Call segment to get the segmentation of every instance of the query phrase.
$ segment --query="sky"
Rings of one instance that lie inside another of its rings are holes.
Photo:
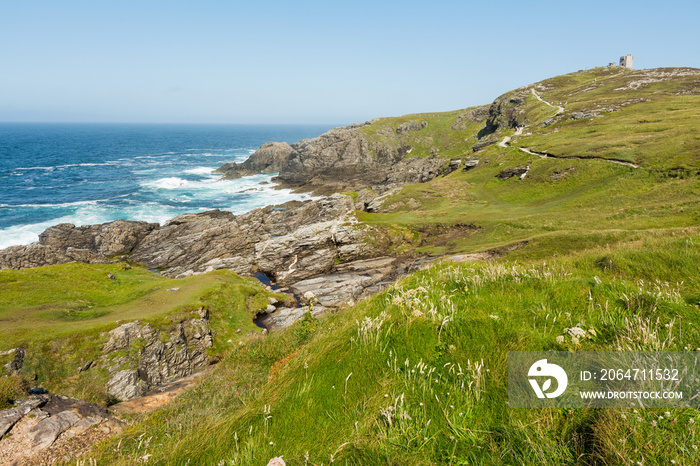
[[[107,122],[269,124],[292,123],[347,124],[384,116],[459,109],[488,103],[509,90],[547,78],[618,61],[621,55],[634,54],[636,69],[675,66],[700,67],[700,1],[510,1],[488,2],[425,0],[338,2],[334,1],[140,0],[50,0],[0,0],[0,122]]]

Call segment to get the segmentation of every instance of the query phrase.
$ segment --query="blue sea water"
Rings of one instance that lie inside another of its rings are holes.
[[[332,127],[311,125],[187,125],[105,124],[50,124],[0,123],[0,248],[37,241],[39,233],[50,226],[62,223],[72,223],[78,225],[101,223],[118,219],[141,220],[161,223],[177,215],[219,208],[238,214],[266,205],[282,203],[294,199],[309,199],[309,195],[274,189],[269,180],[272,175],[259,175],[224,181],[211,171],[226,163],[243,161],[266,141],[294,142],[319,135]]]

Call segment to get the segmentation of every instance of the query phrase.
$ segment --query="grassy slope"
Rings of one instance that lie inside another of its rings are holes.
[[[135,426],[123,437],[106,443],[92,457],[109,464],[127,464],[147,454],[154,464],[262,464],[280,454],[291,464],[398,464],[589,464],[599,461],[614,464],[641,461],[655,465],[673,459],[684,465],[699,461],[692,410],[641,410],[508,410],[506,352],[514,350],[603,350],[624,349],[688,351],[700,346],[697,310],[700,299],[700,238],[697,231],[684,231],[676,237],[649,233],[635,242],[611,248],[603,246],[552,261],[521,264],[439,265],[400,281],[389,290],[346,311],[318,322],[310,320],[280,333],[252,341],[226,356],[218,373],[171,406],[153,415],[135,417]],[[555,339],[574,324],[597,332],[578,346],[568,337],[561,345]]]
[[[363,221],[392,229],[425,230],[427,225],[476,224],[480,231],[445,243],[423,245],[419,251],[435,254],[474,252],[520,241],[562,234],[682,227],[697,224],[700,214],[697,201],[700,190],[697,173],[700,168],[700,138],[696,129],[700,114],[699,76],[678,76],[666,81],[644,83],[636,89],[617,90],[643,80],[660,79],[621,69],[600,68],[555,78],[505,94],[502,98],[506,100],[512,95],[525,95],[525,103],[517,109],[526,125],[522,136],[515,136],[513,129],[502,128],[494,135],[499,139],[507,135],[513,136],[512,146],[505,148],[494,145],[474,154],[482,163],[468,172],[459,171],[425,184],[406,187],[384,202],[384,213],[359,215]],[[637,169],[600,160],[543,158],[520,151],[519,146],[564,157],[590,157],[625,160],[640,164]],[[450,129],[449,121],[434,125],[427,114],[428,128],[418,133],[432,131],[449,133],[431,136],[440,140],[455,139],[459,132]],[[542,97],[554,105],[564,105],[565,112],[558,122],[542,128],[543,121],[556,116],[557,110],[539,101],[528,91],[534,87]],[[494,176],[504,169],[527,166],[531,167],[525,179],[500,180]],[[574,112],[597,112],[603,117],[578,120],[569,119]],[[436,118],[454,121],[455,115],[451,113]],[[385,120],[380,120],[372,126],[382,127]],[[462,155],[473,155],[467,149]],[[610,113],[601,109],[616,109]]]
[[[227,271],[219,271],[178,280],[165,278],[139,267],[125,269],[115,265],[92,265],[73,263],[18,271],[0,270],[0,332],[3,336],[0,342],[0,352],[16,347],[26,348],[27,352],[23,370],[26,376],[37,376],[32,382],[59,393],[78,396],[93,402],[109,403],[103,388],[107,378],[106,369],[96,368],[82,373],[77,370],[91,360],[99,360],[101,348],[107,340],[106,333],[122,322],[137,320],[167,331],[183,319],[194,317],[193,311],[200,307],[209,308],[212,325],[217,334],[210,356],[219,354],[235,344],[246,334],[261,332],[252,322],[252,316],[268,304],[266,291],[258,284]],[[0,363],[5,364],[12,358],[8,355],[0,358]],[[112,272],[116,280],[106,278]],[[240,328],[241,334],[234,333]]]

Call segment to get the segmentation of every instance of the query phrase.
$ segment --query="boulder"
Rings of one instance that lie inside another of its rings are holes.
[[[78,444],[78,450],[98,439],[104,438],[103,433],[122,433],[126,426],[124,423],[108,414],[106,410],[100,406],[80,400],[57,395],[40,395],[21,400],[8,410],[0,411],[0,419],[13,418],[12,426],[7,427],[4,423],[0,429],[0,464],[53,464],[54,460],[46,456],[49,447],[60,442],[63,449],[69,442],[71,438],[81,434],[94,426],[101,433],[96,436],[91,434],[81,440],[89,439],[87,444]],[[62,450],[63,455],[71,448]],[[64,455],[63,460],[69,458]]]
[[[527,173],[529,169],[526,167],[519,167],[515,168],[511,168],[501,171],[495,176],[500,179],[508,179],[512,177],[519,177]]]
[[[476,158],[470,158],[472,157],[468,158],[464,161],[464,166],[463,171],[467,171],[472,169],[479,165],[480,159]]]

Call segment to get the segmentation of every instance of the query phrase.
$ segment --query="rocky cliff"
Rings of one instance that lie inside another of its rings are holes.
[[[137,244],[158,227],[158,223],[152,223],[118,220],[109,223],[76,227],[71,224],[60,224],[49,228],[39,235],[39,242],[28,246],[14,246],[0,251],[0,268],[20,269],[55,264],[60,264],[75,261],[89,263],[108,263],[111,257],[130,253]]]
[[[261,272],[282,284],[306,278],[329,270],[336,261],[350,261],[380,255],[386,243],[378,230],[358,223],[353,213],[354,203],[350,196],[337,194],[321,200],[266,207],[238,216],[218,210],[180,216],[172,219],[162,226],[140,222],[118,221],[105,224],[76,227],[70,224],[63,224],[47,229],[35,245],[13,247],[0,251],[0,268],[23,268],[79,261],[91,263],[108,263],[118,256],[125,256],[150,268],[159,269],[165,276],[178,277],[224,268],[248,275]]]
[[[106,386],[108,394],[119,401],[123,401],[142,396],[149,390],[193,374],[196,370],[210,364],[205,350],[213,345],[213,333],[210,327],[207,310],[199,309],[198,317],[181,322],[168,332],[154,328],[149,324],[142,325],[137,321],[126,323],[109,332],[109,339],[102,349],[103,355],[100,364],[108,368],[110,378]]]
[[[316,138],[302,140],[291,145],[273,142],[265,144],[242,164],[227,164],[216,170],[228,179],[258,173],[280,173],[274,180],[282,186],[322,194],[329,194],[345,191],[358,191],[369,186],[379,193],[403,184],[424,182],[449,172],[445,159],[439,156],[411,157],[412,145],[403,143],[399,136],[411,132],[419,132],[429,126],[426,121],[411,120],[398,125],[392,133],[380,140],[369,138],[362,129],[372,123],[367,122],[333,129]]]

